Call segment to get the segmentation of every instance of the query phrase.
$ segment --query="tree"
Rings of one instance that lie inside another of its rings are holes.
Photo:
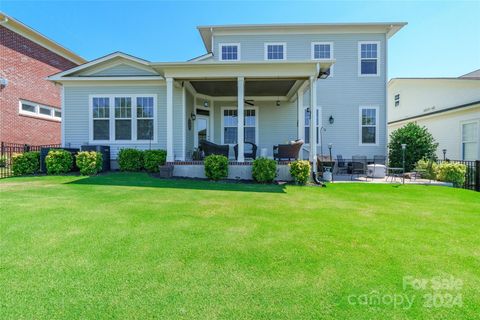
[[[430,133],[425,126],[421,127],[415,123],[411,122],[400,128],[392,132],[390,136],[390,141],[388,145],[389,151],[389,165],[392,167],[402,167],[402,151],[401,144],[406,144],[405,157],[405,171],[411,171],[417,162],[422,159],[428,159],[432,158],[436,159],[435,153],[438,145],[431,133]]]

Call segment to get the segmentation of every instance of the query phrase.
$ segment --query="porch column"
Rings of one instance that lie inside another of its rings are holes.
[[[310,78],[310,158],[311,163],[312,161],[314,171],[316,172],[316,165],[317,143],[316,129],[317,119],[317,102],[316,77],[312,76]]]
[[[305,140],[304,133],[305,121],[304,115],[303,90],[299,90],[297,93],[297,139],[301,139]],[[298,156],[299,159],[303,159],[303,148],[300,148]]]
[[[173,78],[166,78],[166,85],[167,110],[166,114],[167,118],[166,120],[167,136],[166,134],[167,140],[167,157],[166,162],[174,162],[173,135]]]
[[[237,91],[238,89],[237,98],[237,103],[238,107],[237,114],[238,112],[237,118],[238,122],[237,123],[237,130],[238,152],[238,160],[236,161],[243,162],[244,160],[244,77],[238,77],[237,82]]]

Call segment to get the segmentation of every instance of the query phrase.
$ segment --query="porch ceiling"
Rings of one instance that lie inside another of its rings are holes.
[[[296,80],[287,79],[277,80],[247,80],[245,82],[245,96],[286,96],[295,84]],[[237,81],[226,80],[224,81],[214,80],[212,81],[190,81],[191,84],[198,93],[214,97],[225,96],[237,96]]]

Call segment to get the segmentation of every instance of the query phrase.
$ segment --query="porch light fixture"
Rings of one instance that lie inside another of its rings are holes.
[[[334,123],[334,119],[332,115],[329,117],[329,123],[332,124]]]
[[[320,71],[318,75],[318,78],[321,79],[326,79],[330,74],[330,69],[325,70],[327,71]]]
[[[194,121],[196,120],[196,115],[193,111],[190,116],[191,120]]]
[[[446,158],[447,149],[444,149],[442,150],[443,154],[443,159],[445,162]]]
[[[280,106],[280,102],[278,99],[276,102],[276,106],[279,107]]]
[[[209,106],[209,102],[206,100],[204,100],[203,106],[206,108],[210,107]]]

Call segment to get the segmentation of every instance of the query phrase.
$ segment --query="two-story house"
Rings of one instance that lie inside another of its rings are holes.
[[[305,142],[301,156],[312,160],[315,155],[328,152],[327,145],[331,142],[333,154],[349,158],[356,154],[369,156],[386,154],[387,130],[386,124],[387,42],[406,23],[350,23],[346,24],[295,24],[198,26],[207,54],[185,62],[151,62],[121,53],[114,53],[50,77],[52,81],[63,84],[64,95],[63,130],[63,145],[73,147],[90,144],[111,146],[113,160],[119,149],[126,147],[166,149],[168,161],[190,161],[192,153],[202,139],[231,146],[230,157],[234,157],[233,146],[237,145],[239,163],[244,162],[245,142],[254,143],[258,148],[258,155],[272,156],[273,146],[302,138]]]

